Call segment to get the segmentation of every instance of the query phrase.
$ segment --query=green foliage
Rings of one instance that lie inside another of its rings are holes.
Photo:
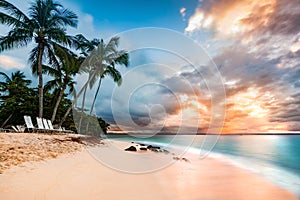
[[[68,36],[66,32],[66,27],[77,27],[78,20],[76,14],[69,10],[64,8],[62,5],[52,0],[36,0],[31,3],[28,14],[23,13],[22,11],[12,4],[5,0],[0,0],[0,23],[9,26],[10,29],[6,36],[0,36],[0,52],[6,50],[18,48],[26,46],[33,41],[37,44],[31,51],[29,58],[31,65],[33,74],[39,75],[39,116],[43,117],[43,68],[44,64],[43,61],[47,60],[50,64],[59,62],[56,59],[55,53],[53,49],[56,44],[72,46],[72,37]]]
[[[13,125],[23,125],[25,124],[23,116],[28,115],[32,117],[33,123],[35,123],[35,117],[38,116],[38,92],[37,88],[30,88],[29,85],[31,82],[30,80],[26,79],[23,73],[18,71],[9,76],[2,72],[0,72],[1,79],[0,86],[0,122],[2,123],[6,121],[6,124],[0,124],[0,125],[4,125],[3,128],[9,128]],[[91,135],[99,136],[102,132],[106,133],[110,125],[100,118],[95,116],[87,116],[88,119],[90,119],[90,127],[88,130]],[[44,118],[50,119],[52,114],[53,110],[57,97],[57,93],[50,93],[49,91],[45,91],[44,98]],[[72,104],[71,100],[67,98],[67,95],[64,95],[60,104],[58,108],[56,119],[54,122],[54,125],[58,123],[62,118],[68,109]],[[71,112],[63,124],[64,128],[77,132],[76,126],[75,126],[72,114]],[[94,119],[98,120],[97,124],[96,124]],[[100,124],[101,129],[102,130],[98,129]],[[7,122],[8,117],[9,119]]]
[[[84,119],[79,127],[83,133],[93,134],[106,133],[109,128],[109,124],[102,119],[96,116],[92,116],[93,107],[101,84],[101,79],[109,76],[113,81],[119,85],[123,82],[120,72],[116,69],[116,65],[123,65],[127,67],[129,63],[128,53],[123,50],[118,50],[119,41],[119,37],[113,37],[107,44],[101,39],[88,40],[84,36],[80,34],[73,36],[68,35],[66,31],[68,27],[76,27],[78,22],[76,14],[69,10],[64,8],[61,4],[53,0],[33,0],[30,5],[28,13],[24,13],[11,3],[6,0],[0,0],[0,23],[10,28],[5,36],[0,36],[0,52],[26,46],[31,42],[36,42],[29,55],[29,59],[33,74],[39,76],[39,84],[37,88],[30,88],[31,81],[26,79],[23,73],[19,71],[13,73],[9,76],[0,71],[0,122],[3,127],[9,127],[12,125],[24,125],[23,115],[27,115],[32,116],[34,122],[36,116],[41,116],[67,128],[76,131],[76,127],[74,123],[72,114],[70,111],[74,104],[67,97],[67,95],[73,94],[76,102],[78,97],[84,92],[84,96],[88,87],[92,88],[95,82],[99,80],[98,87],[90,111],[90,115],[83,112],[85,96],[82,103],[81,113],[77,115]],[[79,73],[87,73],[89,76],[89,80],[77,94],[74,88],[74,76]],[[46,74],[54,79],[47,82],[43,88],[43,75]]]

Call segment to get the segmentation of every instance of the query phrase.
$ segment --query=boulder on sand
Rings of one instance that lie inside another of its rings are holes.
[[[128,147],[130,148],[125,149],[125,151],[137,151],[136,147],[132,146]]]
[[[147,148],[150,149],[161,149],[159,148],[161,147],[157,146],[148,145]]]

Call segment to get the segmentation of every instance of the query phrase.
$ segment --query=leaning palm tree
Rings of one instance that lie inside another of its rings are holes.
[[[0,52],[7,50],[26,46],[34,40],[36,45],[31,51],[29,59],[32,62],[33,72],[38,74],[39,80],[39,116],[42,117],[43,113],[43,62],[46,56],[50,63],[57,62],[53,51],[53,44],[58,43],[64,45],[70,45],[71,42],[66,33],[66,29],[68,26],[75,27],[77,26],[77,15],[71,11],[64,8],[61,4],[57,3],[52,0],[36,0],[30,5],[28,16],[14,5],[5,0],[0,0],[0,23],[10,26],[11,29],[6,36],[0,36]]]
[[[58,108],[67,88],[69,89],[69,94],[71,94],[74,88],[75,83],[73,79],[76,74],[78,73],[80,66],[83,61],[83,57],[79,57],[75,54],[69,50],[59,45],[54,45],[54,51],[57,58],[58,59],[58,66],[51,67],[47,66],[44,67],[46,72],[50,75],[54,77],[54,79],[50,81],[49,80],[45,86],[45,90],[52,90],[57,91],[54,93],[58,93],[58,95],[55,106],[54,107],[51,119],[52,122],[54,122],[57,112]],[[57,63],[54,63],[55,66]]]
[[[92,52],[95,48],[96,49],[100,42],[100,40],[96,39],[90,40],[86,39],[82,34],[79,34],[71,38],[72,43],[73,41],[73,45],[76,49],[76,50],[80,52],[80,53],[83,57],[80,58],[85,59],[92,53]],[[78,95],[75,89],[72,92],[74,99],[72,106],[70,106],[61,120],[58,125],[59,127],[62,126],[62,125],[68,116],[75,104],[76,106],[77,102],[77,101],[80,95],[84,92],[86,93],[86,87],[84,87],[79,91]]]
[[[96,92],[94,96],[92,104],[90,110],[90,116],[92,116],[92,114],[96,100],[97,99],[100,88],[102,81],[106,76],[110,76],[116,84],[117,82],[118,86],[120,86],[122,82],[122,78],[121,74],[116,68],[109,66],[108,66],[103,73],[99,78],[99,80]],[[88,120],[86,127],[86,133],[88,132],[89,128],[89,122]]]
[[[103,73],[99,78],[99,80],[96,92],[94,96],[90,111],[90,116],[92,113],[94,108],[95,102],[98,96],[101,84],[103,79],[107,76],[111,77],[115,83],[117,83],[118,86],[120,86],[122,82],[122,77],[120,72],[114,67],[108,66]],[[126,66],[128,66],[128,59],[127,59],[124,64]],[[127,54],[126,55],[127,57]]]
[[[125,65],[127,68],[129,64],[129,58],[128,53],[123,53],[117,58],[116,59],[114,64],[113,62],[112,65],[113,66],[107,66],[103,73],[99,78],[98,86],[92,103],[90,111],[90,116],[92,113],[94,108],[95,102],[99,92],[102,81],[102,79],[106,77],[107,76],[111,77],[115,83],[117,83],[118,86],[120,86],[122,82],[122,77],[120,72],[115,68],[115,63],[119,64],[121,65]]]
[[[87,88],[89,87],[92,88],[97,80],[103,76],[105,71],[108,67],[115,69],[116,65],[123,65],[128,66],[128,59],[129,57],[127,52],[123,50],[118,50],[119,41],[119,37],[112,37],[107,44],[102,40],[99,43],[97,48],[90,48],[94,45],[89,45],[82,43],[82,49],[86,48],[88,51],[88,53],[84,52],[82,54],[87,56],[83,63],[81,67],[81,73],[88,73],[88,79],[81,89],[78,92],[74,99],[74,102],[77,102],[77,100],[82,94],[82,102],[80,110],[83,115]],[[63,121],[72,109],[73,108],[69,108],[65,115],[63,119],[58,125],[62,125]],[[82,118],[80,118],[78,125],[78,131],[81,127],[81,122]],[[81,37],[82,41],[87,41],[82,38]]]
[[[111,73],[111,75],[115,75],[115,78],[120,80],[121,75],[115,68],[115,64],[128,66],[128,53],[123,50],[118,50],[119,41],[119,37],[112,37],[106,45],[102,39],[98,45],[98,48],[93,51],[91,55],[87,57],[86,61],[82,66],[82,71],[87,72],[89,76],[88,80],[84,86],[84,91],[82,99],[81,112],[82,113],[79,122],[78,128],[80,131],[82,120],[82,116],[83,116],[86,93],[89,84],[91,90],[93,88],[94,84],[99,77],[99,83],[98,88],[100,88],[101,82],[101,77],[105,76],[105,74]],[[115,81],[118,82],[118,80]]]

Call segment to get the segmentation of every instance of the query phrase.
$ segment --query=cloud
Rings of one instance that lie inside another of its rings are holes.
[[[185,19],[186,13],[186,9],[187,8],[183,7],[180,9],[180,13],[184,21],[187,19]]]
[[[270,117],[271,117],[271,121],[276,122],[300,122],[300,101],[297,95],[292,95],[288,97],[287,97],[285,101],[284,101],[277,105],[279,106],[273,108]]]
[[[239,45],[246,44],[251,51],[256,51],[260,57],[274,58],[286,53],[287,50],[294,52],[298,51],[300,47],[299,39],[300,35],[300,23],[299,21],[300,15],[299,11],[300,7],[300,2],[292,0],[247,0],[243,1],[235,0],[209,0],[201,3],[190,18],[187,26],[184,31],[188,34],[199,33],[204,30],[209,30],[216,39],[224,40],[228,39],[232,42],[236,42],[235,45]]]
[[[289,124],[288,129],[289,131],[293,131],[300,132],[300,123],[296,124],[295,123],[290,125]]]
[[[200,5],[202,6],[197,8],[193,16],[189,19],[189,23],[185,31],[188,32],[192,32],[203,28],[207,29],[212,28],[217,32],[215,33],[224,35],[233,34],[241,32],[250,31],[256,28],[271,16],[269,15],[274,12],[275,0],[252,1],[224,0],[209,0]],[[250,21],[250,19],[256,19],[254,24],[254,20],[248,23],[245,23],[246,20]]]
[[[203,28],[206,29],[214,29],[216,34],[225,36],[248,32],[262,28],[270,27],[270,31],[273,26],[273,20],[286,20],[286,17],[281,16],[272,16],[277,10],[275,9],[282,9],[282,6],[278,6],[276,0],[256,0],[252,1],[226,0],[209,0],[202,3],[196,10],[189,20],[188,27],[184,30],[187,32],[191,32],[196,31]],[[278,28],[273,28],[275,30]]]
[[[26,66],[18,59],[14,58],[10,56],[4,55],[0,55],[0,67],[6,70],[18,69],[22,69]]]

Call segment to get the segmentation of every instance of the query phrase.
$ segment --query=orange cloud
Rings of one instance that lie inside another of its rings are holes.
[[[247,0],[243,1],[237,0],[221,0],[219,1],[207,1],[205,5],[199,8],[197,8],[193,16],[189,20],[188,27],[184,30],[187,32],[192,32],[203,28],[205,29],[209,29],[213,28],[218,36],[229,36],[236,35],[241,33],[250,32],[259,28],[266,25],[271,17],[275,10],[276,4],[276,0]]]
[[[260,91],[260,89],[255,87],[251,87],[246,90],[236,94],[232,96],[227,99],[227,106],[225,124],[223,131],[223,133],[232,133],[234,132],[239,133],[244,132],[248,133],[255,132],[283,132],[288,130],[287,125],[278,123],[270,122],[269,117],[273,107],[275,107],[278,105],[278,101],[275,96],[271,91]]]

